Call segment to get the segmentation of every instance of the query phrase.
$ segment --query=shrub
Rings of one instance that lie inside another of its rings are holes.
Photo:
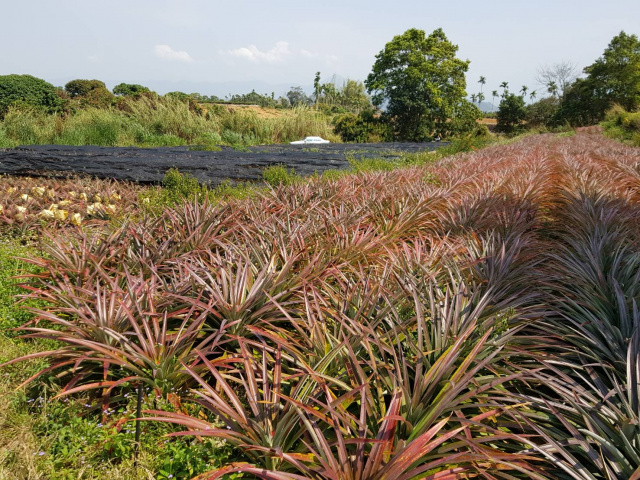
[[[282,185],[290,185],[296,182],[300,178],[295,173],[293,169],[289,169],[284,165],[274,165],[267,168],[263,171],[263,178],[266,183],[273,187],[276,187]]]
[[[344,142],[366,142],[371,131],[371,126],[369,123],[365,122],[358,116],[352,113],[346,113],[336,117],[334,120],[334,132],[340,136]]]
[[[208,190],[206,186],[200,184],[196,178],[189,174],[179,172],[177,168],[172,168],[165,173],[162,182],[164,202],[166,204],[172,205],[184,200],[193,200],[198,198],[202,199],[206,198]]]
[[[616,105],[606,113],[605,121],[602,124],[606,135],[611,138],[621,140],[634,146],[640,146],[640,111],[632,113],[625,110],[622,106]]]
[[[334,127],[334,132],[339,135],[344,142],[360,142],[358,143],[369,142],[384,141],[392,139],[393,133],[389,124],[378,118],[376,118],[372,110],[366,110],[357,115],[351,113],[347,113],[340,115],[334,119],[333,123]]]
[[[58,111],[62,106],[63,102],[53,85],[41,79],[28,75],[17,75],[13,74],[9,75],[0,76],[0,117],[4,116],[10,106],[14,104],[21,104],[38,107],[42,107],[49,111]]]
[[[88,92],[86,96],[81,99],[82,106],[88,106],[100,108],[106,108],[112,106],[115,98],[113,94],[110,91],[103,87],[98,87]]]

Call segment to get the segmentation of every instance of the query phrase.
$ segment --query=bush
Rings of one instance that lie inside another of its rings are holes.
[[[17,75],[13,74],[9,75],[0,76],[0,117],[4,116],[10,106],[16,104],[21,104],[30,106],[41,107],[51,112],[58,111],[62,106],[63,102],[53,85],[41,79],[28,75]]]
[[[97,89],[106,89],[106,85],[102,81],[96,80],[89,80],[77,79],[69,82],[64,86],[65,90],[72,98],[80,96],[87,96],[92,90]]]
[[[128,96],[137,95],[142,93],[151,92],[149,88],[136,84],[130,84],[123,83],[116,85],[113,89],[113,94],[123,96]]]
[[[81,98],[81,105],[84,107],[88,106],[91,107],[103,108],[107,108],[113,105],[115,97],[108,89],[102,87],[98,87],[88,92],[87,95]]]
[[[163,199],[165,204],[173,205],[185,200],[204,199],[207,197],[208,189],[205,185],[201,185],[195,177],[189,174],[179,172],[178,169],[172,168],[166,172],[162,181],[163,193]]]
[[[334,127],[334,132],[339,135],[344,142],[355,142],[359,143],[384,141],[392,138],[393,134],[388,124],[375,117],[373,111],[369,110],[365,110],[358,115],[351,113],[347,113],[340,115],[334,119],[333,123]]]
[[[296,175],[293,169],[289,169],[284,165],[274,165],[267,168],[263,171],[263,178],[266,183],[273,187],[276,187],[282,185],[290,185],[298,181],[300,177]]]
[[[351,113],[346,113],[336,117],[334,120],[334,132],[340,136],[344,142],[366,142],[372,129],[372,125],[362,120],[361,117]]]
[[[602,124],[606,136],[619,140],[634,146],[640,146],[640,111],[634,112],[628,112],[623,107],[616,105],[606,113],[605,121]]]

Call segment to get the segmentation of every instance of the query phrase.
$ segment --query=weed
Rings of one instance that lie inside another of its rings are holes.
[[[272,187],[292,185],[300,180],[299,176],[295,174],[294,170],[288,168],[284,165],[274,165],[264,169],[262,175],[265,182]]]

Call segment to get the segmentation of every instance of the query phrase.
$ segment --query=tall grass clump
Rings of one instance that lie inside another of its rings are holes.
[[[215,149],[218,143],[241,147],[259,144],[283,143],[313,134],[336,140],[328,117],[309,108],[298,108],[273,117],[260,116],[256,112],[218,108],[209,111],[195,102],[171,96],[160,97],[149,94],[119,99],[114,105],[105,107],[86,106],[63,115],[50,114],[41,110],[21,107],[11,107],[0,124],[0,145],[9,147],[22,144],[53,144],[150,147],[191,145],[203,149]]]

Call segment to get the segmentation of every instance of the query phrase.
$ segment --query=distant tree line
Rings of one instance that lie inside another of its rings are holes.
[[[507,81],[500,86],[503,90],[497,116],[499,131],[510,134],[519,132],[525,128],[559,128],[565,126],[573,127],[598,124],[604,120],[607,112],[616,105],[630,113],[640,109],[640,41],[636,35],[629,35],[623,31],[612,39],[602,55],[592,64],[584,68],[582,72],[585,76],[580,79],[576,73],[576,67],[568,61],[540,68],[538,72],[537,81],[542,85],[547,96],[525,106],[525,99],[528,89],[524,85],[519,94],[509,92]],[[532,91],[529,99],[534,101],[536,92]],[[494,96],[498,96],[497,91],[493,91]]]
[[[427,36],[423,30],[409,29],[401,35],[395,36],[376,56],[371,72],[364,83],[349,79],[340,84],[334,79],[322,83],[320,71],[315,74],[313,94],[309,95],[299,86],[292,86],[286,95],[276,98],[274,94],[247,93],[230,95],[224,99],[197,93],[169,92],[166,97],[188,101],[195,111],[199,111],[199,103],[253,104],[273,108],[309,107],[334,116],[335,131],[346,141],[387,140],[424,141],[439,137],[486,134],[486,128],[477,123],[483,114],[476,105],[484,102],[486,77],[479,77],[480,91],[467,97],[466,74],[470,61],[457,58],[458,46],[449,41],[442,29],[437,29]],[[637,36],[622,32],[613,38],[601,57],[583,70],[584,77],[578,78],[573,65],[567,62],[540,68],[537,80],[543,85],[548,95],[535,101],[537,92],[524,86],[517,92],[510,91],[508,83],[503,81],[499,89],[491,92],[492,104],[499,98],[497,129],[508,134],[517,133],[527,126],[553,128],[565,125],[575,126],[595,124],[603,120],[608,109],[616,104],[631,112],[640,108],[640,42]],[[55,87],[45,81],[29,75],[0,75],[0,119],[13,106],[43,109],[52,113],[67,113],[74,108],[89,106],[104,108],[116,105],[122,97],[158,96],[143,85],[122,83],[109,90],[101,80],[74,79],[62,87]],[[527,95],[532,104],[526,104]]]

